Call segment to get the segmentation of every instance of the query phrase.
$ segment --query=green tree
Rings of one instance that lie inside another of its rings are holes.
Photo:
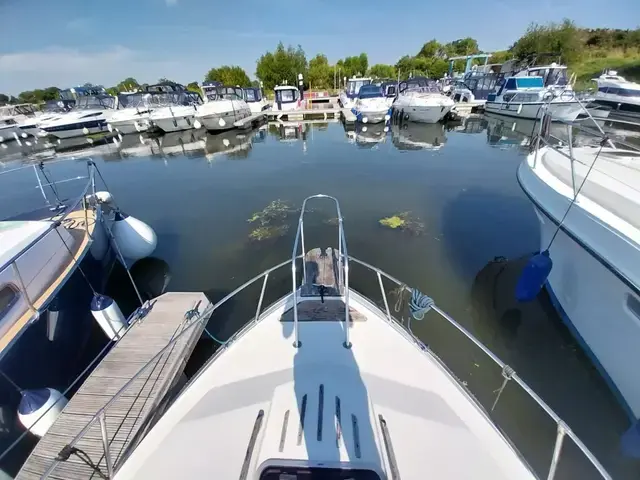
[[[392,79],[396,78],[396,68],[392,65],[381,64],[377,64],[372,66],[369,70],[369,75],[373,77],[380,78],[388,78]]]
[[[296,49],[292,46],[285,47],[281,41],[274,52],[267,52],[261,56],[257,62],[256,75],[263,83],[265,89],[270,90],[276,86],[285,82],[290,85],[297,85],[297,77],[300,72],[306,77],[307,73],[307,62],[305,54],[300,45]]]
[[[131,77],[128,77],[122,81],[117,84],[115,88],[120,92],[127,91],[133,91],[139,88],[140,86],[138,82],[135,78]]]
[[[478,44],[476,40],[470,37],[465,37],[467,38],[458,39],[444,45],[444,50],[448,56],[458,56],[469,55],[474,54],[479,52]]]
[[[107,88],[106,91],[109,95],[116,96],[120,93],[120,89],[119,91],[118,87],[109,87],[111,88]]]
[[[448,62],[441,58],[435,57],[426,57],[418,56],[414,57],[408,56],[404,56],[396,63],[396,67],[401,79],[407,79],[410,75],[415,76],[428,76],[429,78],[436,79],[442,78],[448,70]]]
[[[492,56],[489,58],[488,62],[491,63],[501,64],[513,58],[513,53],[509,50],[505,50],[503,51],[499,51],[493,52]]]
[[[251,82],[245,71],[241,67],[224,65],[218,68],[213,68],[205,75],[205,81],[218,81],[225,85],[245,87],[249,87]]]
[[[516,58],[523,59],[541,54],[541,53],[556,54],[561,57],[561,61],[571,65],[576,62],[581,58],[584,48],[584,44],[581,38],[580,32],[570,20],[566,19],[560,24],[551,23],[546,25],[531,24],[523,36],[514,43],[510,50]]]
[[[309,69],[307,78],[312,88],[329,88],[333,86],[333,79],[334,69],[329,65],[326,55],[318,54],[309,61]]]
[[[198,82],[192,82],[187,85],[187,90],[199,93],[201,92],[200,86],[199,86]]]
[[[349,56],[342,60],[335,65],[340,67],[342,76],[351,77],[358,75],[362,76],[366,74],[368,70],[368,58],[366,53],[362,53],[357,56]]]
[[[0,94],[0,105],[5,105],[9,103],[10,101],[10,96],[9,96],[5,94]]]
[[[433,39],[423,45],[417,56],[429,57],[438,56],[444,56],[444,51],[443,47],[439,42]]]

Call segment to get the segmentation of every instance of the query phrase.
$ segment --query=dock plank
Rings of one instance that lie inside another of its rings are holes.
[[[197,305],[200,313],[210,304],[204,293],[171,292],[154,299],[153,307],[146,317],[132,325],[120,341],[116,343],[72,398],[46,434],[38,443],[18,474],[17,479],[28,480],[41,477],[52,464],[61,449],[75,438],[99,410],[107,404],[113,396],[169,343],[193,321],[185,318],[186,313]],[[131,448],[155,417],[172,388],[176,383],[206,324],[205,319],[177,340],[173,347],[153,361],[109,407],[106,411],[106,426],[112,458],[115,464]],[[100,425],[97,421],[75,445],[87,454],[93,463],[106,473],[106,467]],[[100,478],[92,469],[73,454],[68,460],[58,463],[50,478],[61,480],[76,480],[82,478]]]

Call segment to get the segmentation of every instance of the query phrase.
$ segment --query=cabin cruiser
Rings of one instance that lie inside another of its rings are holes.
[[[100,437],[100,425],[111,419],[112,428],[118,428],[118,398],[133,397],[158,361],[178,343],[193,337],[220,307],[250,286],[260,291],[255,316],[218,348],[191,379],[169,399],[148,415],[138,439],[126,450],[108,440],[103,426],[103,448],[94,448],[90,462],[115,480],[195,478],[214,478],[267,480],[304,479],[378,480],[391,479],[459,479],[532,480],[543,477],[553,480],[564,465],[563,443],[571,441],[571,450],[586,457],[605,480],[611,478],[581,440],[514,371],[435,303],[432,298],[371,265],[348,254],[344,222],[338,199],[321,194],[307,198],[302,204],[291,257],[243,284],[216,304],[200,305],[185,314],[185,318],[174,338],[116,392],[66,447],[88,452],[88,442]],[[425,319],[447,323],[498,365],[494,380],[499,387],[485,408],[466,383],[459,380],[441,358],[413,334],[411,323]],[[535,467],[518,447],[527,434],[511,441],[497,423],[505,410],[492,415],[487,411],[504,408],[499,396],[516,382],[523,402],[514,413],[545,412],[558,427],[554,445],[549,445],[549,457]],[[305,229],[304,217],[312,201],[332,202],[337,209],[337,246],[316,249]],[[87,463],[58,456],[44,473],[44,477],[90,475]],[[351,265],[371,278],[369,285],[378,284],[384,307],[352,286]],[[282,288],[272,303],[263,302],[267,282],[282,269],[291,269],[290,289]],[[384,282],[395,292],[390,300]],[[301,242],[312,248],[300,253]]]
[[[43,119],[40,110],[39,112],[33,104],[18,104],[16,105],[7,105],[0,108],[0,124],[4,123],[5,125],[13,123],[8,120],[14,120],[19,126],[20,131],[18,135],[23,138],[30,136],[38,136],[40,132],[38,125]],[[0,134],[4,137],[5,135]]]
[[[340,93],[338,101],[341,107],[349,109],[353,107],[358,95],[359,91],[362,86],[371,84],[372,80],[369,78],[359,78],[355,77],[348,80],[346,87],[344,91]]]
[[[301,105],[301,97],[300,92],[296,86],[283,85],[281,86],[275,86],[274,91],[275,97],[274,102],[271,107],[271,110],[276,111],[291,111],[300,109]]]
[[[185,87],[179,84],[171,82],[164,82],[158,84],[146,86],[141,90],[137,92],[125,92],[118,95],[119,109],[112,114],[108,126],[109,131],[115,130],[123,134],[137,133],[147,131],[151,125],[149,118],[151,113],[154,109],[171,105],[171,101],[180,97],[172,94],[186,91]]]
[[[436,123],[442,120],[450,112],[454,105],[453,100],[441,93],[441,92],[435,81],[422,77],[415,77],[408,80],[400,82],[398,88],[399,94],[393,103],[394,114],[399,116],[403,120],[425,123]]]
[[[370,85],[363,85],[360,89],[356,100],[351,110],[358,122],[367,123],[376,123],[385,122],[390,119],[390,107],[384,92],[380,86]]]
[[[199,93],[186,90],[182,90],[163,94],[152,97],[157,103],[157,108],[154,107],[149,115],[149,132],[162,133],[175,132],[194,128],[195,116],[198,111],[198,106],[202,105],[202,98]]]
[[[251,88],[243,88],[244,99],[250,109],[252,114],[260,113],[260,112],[269,108],[270,104],[264,96],[264,94],[261,88],[249,87]]]
[[[593,100],[594,103],[609,108],[614,115],[622,117],[628,117],[636,121],[640,119],[640,84],[629,81],[622,77],[614,70],[608,70],[598,77],[593,79],[597,84],[598,89]]]
[[[379,84],[387,101],[388,106],[391,107],[398,93],[398,82],[393,80],[384,81]]]
[[[494,73],[484,73],[476,71],[472,71],[459,80],[452,84],[450,94],[456,104],[466,104],[471,107],[483,107],[486,102],[489,95],[495,91],[496,84],[498,79],[498,75]]]
[[[133,262],[151,253],[155,247],[155,234],[147,225],[118,211],[109,192],[95,190],[104,183],[94,163],[90,161],[81,166],[75,162],[64,169],[75,168],[87,175],[63,180],[58,177],[58,183],[84,181],[84,187],[69,200],[60,198],[50,167],[45,163],[20,167],[0,174],[3,193],[11,192],[24,198],[24,192],[20,193],[31,180],[44,199],[44,207],[4,218],[0,222],[0,368],[4,380],[0,385],[0,400],[3,405],[17,406],[17,417],[21,424],[39,438],[44,435],[66,403],[63,393],[54,388],[68,387],[87,365],[82,363],[83,348],[93,334],[95,319],[107,335],[104,344],[122,334],[126,319],[111,306],[107,312],[101,307],[114,302],[104,295],[106,281],[118,251],[129,261]],[[49,401],[53,399],[61,400],[54,406]]]
[[[391,126],[391,136],[393,145],[399,150],[403,151],[412,150],[429,150],[436,151],[441,149],[447,141],[444,125],[440,123],[425,125],[420,125],[410,122],[393,122]]]
[[[89,95],[80,97],[79,96],[73,109],[67,113],[43,122],[39,125],[42,131],[41,136],[52,136],[61,139],[76,137],[104,132],[108,132],[107,123],[113,113],[117,107],[117,98],[106,94],[99,95]]]
[[[554,120],[565,121],[573,121],[584,111],[581,104],[574,94],[571,84],[566,75],[567,67],[553,63],[548,66],[543,66],[519,68],[514,60],[504,63],[498,78],[495,92],[488,95],[485,110],[489,112],[510,116],[528,119],[538,119],[542,117],[543,106],[550,105],[548,110]]]
[[[213,85],[205,83],[201,87],[206,99],[205,103],[199,106],[195,115],[196,128],[203,127],[210,131],[218,131],[231,129],[235,127],[235,122],[251,116],[251,111],[248,105],[244,100],[244,93],[242,88],[238,87],[225,86],[217,84]]]
[[[553,263],[545,283],[546,289],[565,323],[597,367],[633,420],[640,418],[640,386],[636,365],[640,364],[640,282],[640,152],[615,147],[602,135],[593,146],[572,146],[572,141],[557,147],[545,138],[549,135],[543,130],[531,152],[518,168],[517,177],[521,187],[532,203],[540,224],[540,249]]]

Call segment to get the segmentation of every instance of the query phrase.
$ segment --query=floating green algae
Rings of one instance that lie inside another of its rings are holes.
[[[419,218],[414,217],[408,212],[401,212],[388,217],[385,217],[379,220],[379,224],[385,227],[397,230],[407,231],[413,234],[420,235],[424,230],[424,225]]]

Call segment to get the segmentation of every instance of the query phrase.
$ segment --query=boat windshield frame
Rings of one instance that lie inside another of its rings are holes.
[[[358,99],[381,98],[385,98],[384,92],[381,86],[377,86],[371,84],[367,85],[363,85],[360,89],[358,93]]]
[[[416,77],[400,82],[398,89],[399,94],[404,94],[408,92],[425,93],[430,93],[434,94],[441,93],[440,89],[436,82],[436,81],[422,77]]]
[[[209,101],[226,100],[244,100],[244,90],[240,87],[220,85],[203,85],[202,88],[203,92],[206,96]]]
[[[398,295],[414,294],[413,290],[404,283],[382,270],[348,254],[343,227],[343,219],[338,201],[333,197],[321,194],[306,198],[302,206],[291,258],[262,272],[238,287],[214,304],[210,303],[201,313],[197,311],[185,319],[180,332],[119,389],[68,444],[66,448],[72,448],[88,433],[94,424],[98,423],[103,430],[102,443],[109,478],[113,478],[119,464],[114,465],[106,432],[106,421],[109,409],[130,387],[139,384],[135,382],[148,369],[157,365],[159,360],[172,349],[177,342],[182,341],[183,336],[192,334],[197,325],[205,327],[213,312],[239,293],[260,281],[262,285],[258,299],[255,316],[237,331],[206,360],[191,380],[193,382],[224,352],[247,332],[268,315],[270,308],[262,309],[268,281],[272,273],[284,267],[291,268],[292,288],[283,299],[292,298],[294,317],[293,327],[295,340],[293,348],[305,348],[298,340],[297,296],[305,275],[298,283],[297,276],[300,271],[297,263],[302,263],[302,272],[305,273],[304,215],[307,201],[316,198],[327,198],[335,201],[339,220],[338,233],[338,261],[340,278],[344,280],[345,321],[349,322],[349,262],[355,262],[376,276],[383,302],[384,310],[371,300],[371,308],[379,308],[381,315],[389,325],[418,347],[422,352],[441,366],[465,393],[469,401],[474,403],[487,420],[500,429],[497,421],[472,393],[467,385],[461,382],[428,346],[415,336],[408,325],[394,317],[390,308],[384,282],[391,283]],[[592,453],[562,419],[531,388],[512,368],[501,360],[466,329],[434,303],[428,314],[446,321],[501,368],[502,380],[495,379],[503,385],[497,390],[491,410],[495,409],[507,384],[511,382],[516,383],[556,424],[556,437],[546,480],[554,480],[561,457],[564,440],[569,437],[605,480],[612,480],[610,476]],[[122,336],[126,335],[136,323],[144,317],[144,312],[154,300],[148,302],[132,317],[128,328]],[[61,462],[54,460],[41,478],[48,478]],[[345,348],[350,348],[349,328],[345,328]],[[299,244],[303,253],[298,255]],[[525,458],[521,456],[523,462],[528,465]]]
[[[347,85],[345,89],[347,96],[354,98],[358,96],[360,88],[363,86],[372,84],[372,80],[367,78],[352,78],[347,81]]]
[[[289,103],[294,103],[298,101],[300,97],[300,91],[295,87],[290,87],[286,88],[277,89],[274,91],[275,99],[276,103],[288,104]],[[291,93],[291,97],[283,97],[283,92]]]
[[[147,107],[150,99],[150,94],[143,92],[136,92],[129,94],[118,94],[118,104],[119,108],[134,108]]]
[[[248,88],[243,88],[244,100],[249,103],[254,103],[262,101],[264,97],[260,88],[254,87],[246,87]],[[251,94],[254,97],[249,98]]]
[[[107,110],[116,108],[116,98],[112,96],[108,95],[84,95],[77,98],[76,102],[73,110]]]

